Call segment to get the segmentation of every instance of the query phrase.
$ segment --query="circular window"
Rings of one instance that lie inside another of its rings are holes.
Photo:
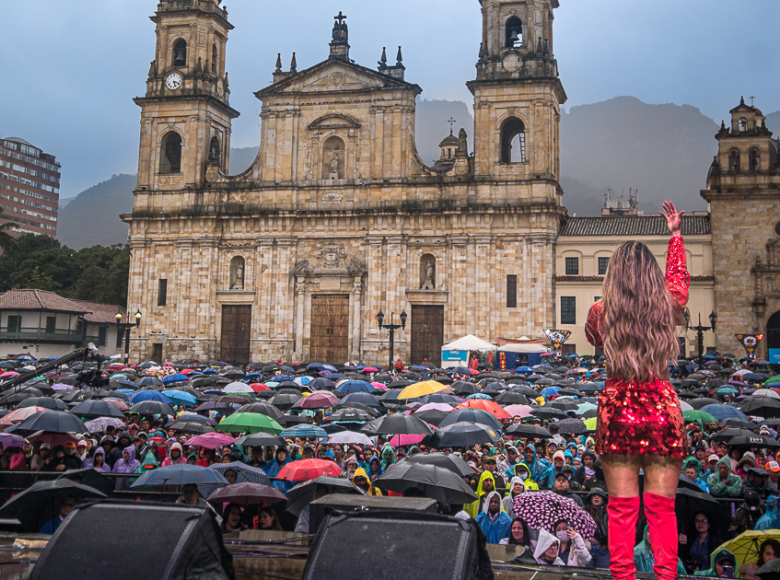
[[[780,235],[780,223],[778,223],[775,227],[775,232],[779,237]]]

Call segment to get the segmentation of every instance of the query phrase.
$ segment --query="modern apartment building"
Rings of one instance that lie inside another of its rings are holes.
[[[12,137],[0,140],[0,209],[0,223],[14,222],[14,231],[21,233],[45,234],[56,238],[59,191],[60,167],[54,156],[46,153],[22,139]]]

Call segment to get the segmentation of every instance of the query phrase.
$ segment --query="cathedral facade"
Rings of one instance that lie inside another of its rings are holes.
[[[351,61],[347,17],[337,15],[325,61],[300,71],[294,58],[287,71],[279,58],[272,84],[255,93],[262,104],[262,135],[258,156],[247,172],[229,175],[231,121],[239,115],[231,106],[225,59],[230,22],[219,0],[161,0],[154,18],[158,38],[144,96],[135,100],[142,110],[138,177],[133,213],[122,217],[130,226],[131,266],[128,303],[144,312],[144,322],[133,348],[133,359],[219,358],[234,363],[271,360],[388,362],[388,332],[379,328],[377,313],[398,324],[402,312],[409,318],[396,335],[396,355],[408,362],[439,361],[441,344],[469,333],[488,339],[536,334],[556,323],[555,240],[565,215],[560,184],[559,136],[560,106],[566,99],[553,54],[553,12],[559,0],[482,0],[483,32],[476,77],[467,83],[474,97],[473,151],[469,151],[466,129],[443,140],[441,160],[427,167],[415,149],[415,100],[423,89],[407,80],[401,50],[393,60],[384,51],[376,70]]]

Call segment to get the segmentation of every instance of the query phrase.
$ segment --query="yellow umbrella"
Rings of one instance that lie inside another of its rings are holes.
[[[715,550],[726,549],[733,553],[737,560],[737,570],[744,562],[755,563],[758,561],[760,545],[767,539],[771,539],[780,540],[780,530],[773,529],[771,530],[757,531],[751,530],[747,531],[732,539],[723,543],[720,547]]]
[[[421,397],[441,391],[448,387],[434,380],[429,380],[410,385],[404,388],[397,397],[397,399],[412,399]]]
[[[598,419],[597,417],[593,417],[585,420],[584,421],[585,426],[588,431],[595,431],[597,427],[597,423]]]

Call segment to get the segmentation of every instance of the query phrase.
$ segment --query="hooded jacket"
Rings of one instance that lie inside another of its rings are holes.
[[[141,474],[151,470],[159,468],[159,464],[154,453],[147,453],[142,464],[134,472]]]
[[[365,495],[376,496],[381,496],[382,494],[380,490],[376,488],[371,484],[371,480],[368,475],[365,469],[361,467],[358,467],[355,472],[351,480],[352,484],[357,486],[355,481],[358,477],[362,477],[368,480],[369,484],[369,488]]]
[[[141,464],[135,457],[135,447],[131,445],[122,450],[128,452],[129,456],[129,460],[125,461],[124,456],[116,462],[112,471],[115,473],[134,473],[139,468]],[[116,484],[115,489],[119,490],[124,489],[128,489],[131,481],[133,478],[116,478]]]
[[[119,436],[116,443],[116,447],[112,448],[106,458],[106,462],[113,468],[116,464],[123,456],[123,449],[129,446],[134,447],[132,444],[132,437],[128,431],[123,431]],[[134,458],[135,454],[133,454]]]
[[[531,444],[530,447],[533,452],[533,458],[530,465],[527,460],[523,461],[529,470],[530,475],[534,482],[541,485],[546,484],[548,477],[548,472],[551,467],[540,462],[537,456],[535,448]]]
[[[493,484],[493,489],[490,491],[495,491],[495,479],[490,471],[484,471],[480,476],[477,487],[476,494],[478,498],[475,502],[470,503],[463,506],[464,511],[469,514],[472,519],[476,519],[482,509],[487,492],[483,490],[483,483],[486,479],[490,479]]]
[[[275,454],[274,459],[263,467],[263,470],[269,478],[274,479],[284,466],[292,462],[288,455],[282,463],[280,464],[278,460],[278,455]],[[294,482],[280,481],[273,481],[273,486],[286,494],[294,485]]]
[[[102,447],[97,447],[92,457],[85,459],[82,465],[82,468],[92,468],[100,472],[106,472],[110,473],[111,469],[106,462],[105,451]],[[95,467],[95,457],[99,455],[103,457],[103,465],[100,467]]]
[[[572,479],[584,487],[587,480],[591,479],[596,480],[596,472],[595,468],[588,468],[583,464],[582,466],[576,469]],[[592,457],[595,463],[597,456],[591,451],[585,451],[582,456],[583,463],[586,456]],[[591,471],[590,475],[587,474]]]
[[[697,478],[694,483],[701,489],[706,493],[710,494],[710,488],[706,480],[701,478],[700,476],[702,469],[702,465],[695,456],[691,455],[686,460],[684,464],[684,468],[691,464],[695,465],[697,474]]]
[[[184,457],[182,445],[177,442],[171,445],[170,450],[171,454],[174,449],[178,449],[180,454],[178,460],[173,460],[170,454],[164,459],[162,463],[162,467],[166,467],[170,465],[186,463],[186,458]]]
[[[491,491],[485,495],[485,499],[481,513],[479,513],[476,519],[477,524],[485,534],[489,544],[499,544],[501,540],[509,535],[511,530],[512,520],[504,511],[499,493],[495,491]],[[498,497],[499,503],[499,512],[493,517],[489,512],[489,504],[492,497]]]
[[[552,534],[543,529],[540,529],[537,544],[534,553],[534,558],[539,564],[548,565],[565,566],[566,564],[557,555],[553,563],[551,563],[546,560],[542,559],[542,556],[553,543],[560,545],[560,541]]]
[[[520,477],[514,476],[510,481],[509,486],[509,490],[506,495],[506,496],[502,501],[504,511],[508,514],[513,514],[514,498],[518,496],[513,495],[513,490],[515,483],[520,483],[524,489],[523,493],[529,489],[526,488],[526,484]]]
[[[395,453],[393,449],[389,444],[385,444],[382,450],[381,457],[381,467],[383,472],[387,470],[389,466],[393,465],[395,462]]]
[[[710,489],[710,492],[713,497],[742,497],[742,479],[737,475],[732,472],[730,458],[724,455],[717,463],[718,466],[723,465],[728,468],[728,473],[726,483],[722,482],[719,470],[711,474],[707,479],[707,483]]]
[[[725,548],[721,548],[714,551],[711,557],[711,568],[709,569],[694,572],[693,576],[702,576],[717,577],[715,566],[716,562],[725,557],[729,557],[734,563],[736,573],[737,560],[733,553]]]
[[[649,527],[645,525],[643,539],[634,549],[634,562],[638,571],[652,573],[655,561],[651,546],[649,534]],[[684,576],[688,573],[679,557],[678,556],[677,571],[678,576]]]
[[[754,530],[758,531],[774,529],[780,529],[780,497],[772,495],[767,499],[767,509],[765,514],[760,517],[755,526]]]
[[[531,470],[528,465],[524,462],[520,462],[512,467],[507,473],[506,476],[510,478],[518,477],[522,480],[526,490],[527,491],[539,491],[539,485],[534,481],[533,476]],[[522,479],[517,471],[520,466],[525,467],[529,474],[528,478],[523,481]],[[510,486],[511,489],[511,483]]]
[[[380,476],[384,473],[382,466],[381,461],[378,456],[374,455],[368,462],[368,466],[366,470],[370,477],[371,482],[372,480]],[[373,464],[377,464],[377,471],[372,473],[371,468]]]

